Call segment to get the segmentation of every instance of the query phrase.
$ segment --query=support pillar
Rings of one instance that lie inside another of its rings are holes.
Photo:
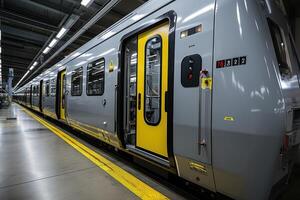
[[[9,72],[8,76],[7,85],[8,86],[7,89],[8,95],[11,103],[12,97],[12,92],[13,90],[12,83],[14,75],[14,73],[13,68],[9,68]]]

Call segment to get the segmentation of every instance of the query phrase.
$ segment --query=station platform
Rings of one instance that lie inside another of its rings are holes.
[[[28,110],[14,103],[9,108],[0,110],[0,200],[10,199],[35,200],[57,200],[61,199],[65,200],[86,199],[84,200],[102,199],[187,199],[184,195],[176,192],[176,189],[165,186],[158,181],[140,172],[110,155],[98,148],[93,147],[84,141],[69,133],[64,130],[58,128],[46,120],[39,117]]]
[[[0,109],[0,200],[74,200],[78,199],[93,200],[120,199],[124,200],[129,199],[147,199],[151,200],[162,199],[211,199],[206,196],[201,196],[193,194],[183,188],[179,188],[171,183],[162,183],[159,178],[155,178],[126,160],[114,156],[112,152],[97,147],[89,141],[56,125],[33,112],[17,104],[13,103],[11,106],[5,109]],[[289,187],[279,199],[281,200],[298,199],[300,193],[299,189],[300,183],[300,167],[298,166],[292,175]]]

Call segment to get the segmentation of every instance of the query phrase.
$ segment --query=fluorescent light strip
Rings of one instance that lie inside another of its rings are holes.
[[[16,85],[14,88],[16,88],[20,83],[27,75],[30,71],[27,71],[24,75]]]
[[[63,27],[61,29],[56,36],[56,37],[60,39],[65,33],[66,33],[67,29]]]
[[[88,7],[92,1],[93,0],[82,0],[81,3],[82,6]]]
[[[46,47],[43,52],[45,54],[46,54],[50,51],[50,47]]]
[[[55,46],[58,41],[58,40],[54,38],[54,39],[50,42],[49,47],[53,48],[51,47]]]

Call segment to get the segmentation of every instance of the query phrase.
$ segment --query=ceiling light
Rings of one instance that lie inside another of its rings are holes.
[[[62,29],[61,27],[61,29],[56,36],[56,37],[60,39],[65,33],[67,30],[67,29],[63,27]]]
[[[136,21],[144,17],[146,15],[142,14],[135,14],[131,19],[135,21]]]
[[[36,66],[32,65],[29,70],[31,70]]]
[[[58,41],[58,40],[54,38],[54,39],[50,42],[49,47],[53,48],[51,47],[55,46]]]
[[[36,66],[38,63],[36,60],[33,64],[33,66]]]
[[[46,47],[43,52],[45,54],[46,54],[50,51],[50,47]]]
[[[88,7],[93,1],[91,0],[82,0],[81,3],[82,6]]]

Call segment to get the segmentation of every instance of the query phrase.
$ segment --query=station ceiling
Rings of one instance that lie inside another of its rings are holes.
[[[91,4],[87,7],[81,5],[81,0],[0,0],[1,37],[1,43],[2,51],[1,55],[2,63],[2,75],[3,81],[6,81],[9,67],[14,69],[14,77],[13,84],[15,86],[36,60],[40,63],[45,61],[78,31],[98,12],[111,0],[93,0]],[[51,66],[81,46],[142,4],[148,0],[120,0],[114,7],[66,48],[47,64],[46,68]],[[45,49],[71,17],[75,22],[70,29],[48,53],[42,54]]]
[[[81,5],[82,0],[0,0],[1,38],[1,43],[2,51],[1,55],[2,63],[2,79],[6,81],[8,74],[8,68],[14,68],[14,76],[13,85],[16,85],[23,76],[33,64],[36,61],[42,63],[50,58],[54,54],[56,50],[63,46],[65,42],[69,40],[78,31],[98,12],[111,0],[93,0],[91,4],[87,7]],[[88,29],[84,33],[46,64],[45,68],[50,67],[81,46],[142,4],[148,0],[120,0],[108,13]],[[67,22],[71,17],[76,21],[70,29],[48,53],[43,54],[44,50]],[[286,7],[289,18],[292,24],[295,18],[300,17],[300,0],[282,0]]]

